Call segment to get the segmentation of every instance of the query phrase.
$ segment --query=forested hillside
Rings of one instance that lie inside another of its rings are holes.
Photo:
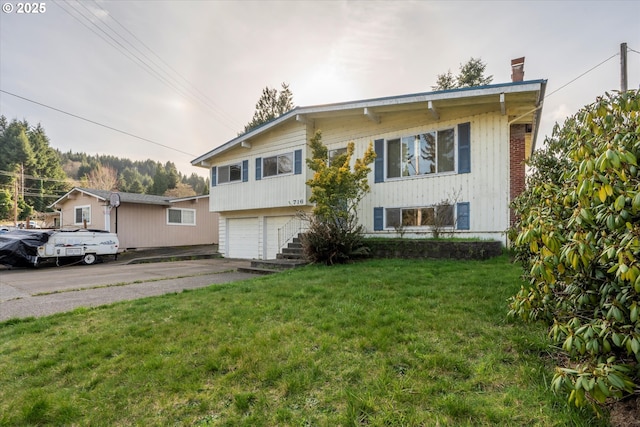
[[[0,115],[0,220],[13,219],[15,200],[18,201],[18,219],[23,220],[34,215],[38,212],[45,212],[50,204],[75,186],[80,186],[98,189],[179,197],[208,194],[209,184],[208,180],[194,173],[189,176],[180,173],[173,162],[162,163],[152,160],[138,161],[106,155],[91,155],[86,153],[62,152],[52,147],[45,131],[40,124],[33,126],[26,121],[13,120],[9,122],[6,117]]]
[[[209,182],[193,172],[189,177],[176,170],[174,162],[161,163],[150,159],[143,161],[133,161],[129,159],[106,155],[89,155],[85,153],[61,152],[56,150],[61,166],[67,177],[92,188],[113,189],[108,188],[111,184],[120,191],[126,192],[185,197],[195,195],[208,194]]]

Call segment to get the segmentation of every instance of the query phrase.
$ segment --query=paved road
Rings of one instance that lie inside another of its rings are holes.
[[[89,266],[79,265],[63,267],[45,267],[37,269],[20,269],[0,271],[0,321],[13,318],[38,317],[72,310],[79,307],[92,307],[124,300],[128,300],[197,288],[256,277],[254,274],[237,272],[238,267],[250,265],[248,261],[223,259],[218,258],[187,261],[135,264],[108,263]]]

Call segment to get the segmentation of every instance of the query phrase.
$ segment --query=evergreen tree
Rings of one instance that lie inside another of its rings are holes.
[[[265,87],[256,105],[254,115],[251,121],[245,126],[244,133],[251,131],[259,126],[272,120],[289,111],[294,108],[293,103],[293,94],[286,83],[282,83],[282,90],[280,91],[274,88]]]
[[[482,86],[490,84],[493,80],[493,76],[483,76],[487,65],[479,58],[472,58],[466,63],[460,65],[460,70],[457,76],[453,76],[450,70],[443,74],[437,75],[436,85],[432,86],[432,90],[436,91],[468,87]]]
[[[0,172],[0,185],[14,192],[14,181],[18,180],[20,193],[24,198],[21,203],[29,208],[44,212],[52,199],[60,195],[70,187],[65,181],[65,174],[54,151],[50,148],[48,139],[42,126],[38,125],[33,129],[27,121],[12,120],[9,124],[5,116],[0,116]]]

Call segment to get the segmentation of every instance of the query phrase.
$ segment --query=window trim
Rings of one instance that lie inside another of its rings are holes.
[[[296,174],[296,165],[295,167],[296,160],[295,155],[295,151],[290,151],[269,156],[261,158],[261,179],[267,179]],[[278,159],[282,156],[289,156],[291,163],[291,171],[289,172],[279,173],[278,169],[279,163]],[[265,160],[276,158],[276,174],[267,175],[267,170],[265,167]]]
[[[84,210],[85,208],[88,209],[88,218],[86,221],[87,225],[91,224],[91,218],[92,214],[91,209],[91,205],[83,205],[79,206],[74,206],[74,225],[84,225],[84,217],[81,212],[82,221],[78,222],[77,221],[77,213],[78,209]]]
[[[196,209],[182,208],[174,207],[170,207],[166,209],[166,225],[187,226],[196,226],[197,224]],[[180,211],[181,214],[180,217],[181,222],[170,222],[170,211]],[[193,214],[193,223],[187,223],[183,222],[183,211],[192,212]]]

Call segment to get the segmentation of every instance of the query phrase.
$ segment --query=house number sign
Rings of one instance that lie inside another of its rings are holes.
[[[290,201],[290,205],[295,205],[293,206],[302,205],[304,204],[304,199],[294,199]]]

